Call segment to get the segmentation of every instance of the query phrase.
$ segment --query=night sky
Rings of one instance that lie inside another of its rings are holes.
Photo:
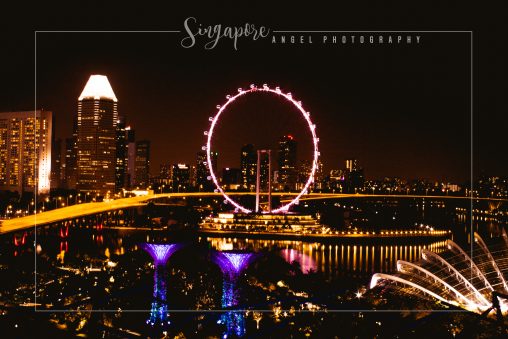
[[[241,24],[247,22],[268,26],[272,30],[435,30],[440,29],[475,30],[475,67],[474,166],[475,174],[507,175],[508,171],[504,133],[508,124],[504,99],[506,71],[505,57],[499,48],[502,44],[501,23],[494,19],[485,24],[471,19],[475,10],[443,8],[431,18],[422,12],[413,12],[413,18],[376,8],[348,15],[346,11],[323,8],[304,9],[292,15],[283,15],[284,8],[256,9],[231,17],[229,7],[219,7],[212,11],[198,10],[157,12],[147,8],[121,8],[107,15],[109,8],[91,16],[94,7],[89,5],[78,11],[61,8],[51,11],[45,7],[24,17],[25,26],[4,24],[1,43],[7,47],[2,54],[3,74],[0,95],[0,111],[32,109],[34,104],[34,30],[180,30],[180,33],[37,33],[37,107],[54,111],[57,137],[70,137],[78,97],[90,74],[107,74],[119,102],[119,111],[136,131],[137,139],[149,139],[152,143],[152,174],[157,174],[160,162],[195,164],[196,153],[206,141],[203,132],[209,127],[208,117],[214,114],[216,105],[225,103],[225,94],[235,94],[238,87],[247,88],[250,84],[279,86],[301,100],[317,126],[322,158],[326,169],[343,168],[345,158],[357,158],[364,167],[367,178],[381,178],[385,176],[461,181],[469,179],[471,154],[470,93],[470,33],[421,33],[420,45],[320,44],[321,34],[313,34],[314,44],[279,45],[271,43],[271,37],[260,41],[240,40],[236,52],[230,40],[223,40],[214,50],[204,50],[201,43],[190,49],[180,48],[180,40],[184,37],[183,20],[192,15],[205,24]],[[219,167],[239,167],[239,148],[246,142],[275,149],[278,137],[288,133],[297,136],[300,160],[310,159],[310,138],[297,111],[272,96],[257,94],[239,100],[226,112],[217,131],[216,148],[219,152]],[[462,14],[454,23],[445,15],[452,12]]]

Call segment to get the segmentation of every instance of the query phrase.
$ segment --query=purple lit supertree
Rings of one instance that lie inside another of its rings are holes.
[[[240,275],[254,258],[254,253],[242,252],[216,252],[214,256],[214,260],[219,266],[224,276],[223,284],[222,305],[223,308],[231,308],[239,304],[239,299],[237,285],[237,281]],[[226,326],[226,331],[222,338],[226,338],[232,334],[238,337],[242,337],[245,333],[245,321],[244,316],[241,312],[235,311],[230,311],[224,313],[218,323],[224,323]]]
[[[173,253],[181,247],[179,244],[161,244],[145,243],[141,245],[144,250],[150,254],[154,261],[154,289],[153,296],[154,298],[151,306],[150,317],[146,322],[153,326],[158,321],[162,327],[170,324],[168,317],[169,317],[167,303],[165,274],[166,270],[165,270],[167,262]]]

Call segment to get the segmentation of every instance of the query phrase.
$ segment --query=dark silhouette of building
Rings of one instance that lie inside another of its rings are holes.
[[[64,167],[63,173],[64,179],[63,188],[68,189],[76,189],[77,175],[77,130],[72,137],[65,139],[65,158],[63,167]]]
[[[278,182],[281,190],[288,191],[295,190],[297,181],[297,143],[292,135],[286,135],[279,141],[278,160]]]
[[[174,192],[184,192],[189,190],[190,186],[190,177],[191,173],[190,166],[186,164],[174,164],[172,167],[172,188]]]
[[[355,193],[362,189],[365,181],[363,168],[361,167],[356,159],[346,159],[345,183],[346,193]]]
[[[224,188],[231,190],[237,190],[241,185],[241,170],[238,168],[224,168],[222,172],[222,181],[221,183]]]
[[[240,162],[241,178],[241,182],[242,188],[251,191],[255,191],[256,179],[257,158],[257,154],[254,145],[250,144],[245,144],[241,149],[241,158]]]
[[[116,192],[126,187],[127,181],[126,182],[127,172],[127,140],[125,119],[123,116],[119,116],[117,123],[116,136],[116,151],[115,180],[115,184]]]
[[[51,189],[56,189],[63,188],[64,178],[64,162],[65,158],[64,155],[62,139],[58,138],[52,142],[52,152],[51,157],[52,155],[51,174]]]
[[[135,133],[134,129],[129,126],[125,127],[126,137],[126,187],[131,188],[135,185],[135,180],[136,176],[135,171],[136,152]]]
[[[207,164],[207,156],[206,151],[201,151],[197,153],[195,173],[195,186],[198,191],[212,191],[215,189],[214,184],[212,180],[208,180],[210,173]],[[214,172],[217,175],[218,152],[212,152],[211,155],[212,164],[211,165]]]
[[[146,140],[141,140],[136,142],[135,172],[135,185],[143,188],[149,185],[150,161],[150,141]]]

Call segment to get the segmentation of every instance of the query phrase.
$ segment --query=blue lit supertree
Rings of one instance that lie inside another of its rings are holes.
[[[223,273],[223,278],[222,308],[226,309],[230,309],[238,305],[239,301],[237,282],[240,275],[247,267],[254,257],[254,253],[242,252],[215,252],[214,261],[218,264]],[[243,313],[238,311],[233,310],[223,314],[218,322],[226,324],[226,331],[223,336],[223,338],[233,335],[240,337],[245,336],[245,321]]]
[[[151,305],[150,318],[145,322],[153,326],[158,322],[162,327],[170,324],[169,318],[167,303],[165,275],[167,262],[173,253],[180,248],[180,244],[161,244],[145,243],[141,245],[143,249],[150,254],[154,261],[154,284],[153,301]]]

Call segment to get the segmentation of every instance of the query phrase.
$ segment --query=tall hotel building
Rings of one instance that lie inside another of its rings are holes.
[[[297,181],[297,143],[292,135],[285,135],[279,142],[278,158],[279,170],[278,174],[279,176],[278,181],[281,186],[281,189],[288,191],[295,190]]]
[[[106,76],[100,75],[91,75],[78,100],[77,127],[77,190],[103,194],[115,192],[116,170],[116,141],[118,117],[117,105],[118,101]]]
[[[52,112],[41,110],[32,111],[12,112],[0,113],[0,190],[6,190],[17,191],[20,193],[27,191],[42,194],[47,194],[50,190],[51,162],[52,137]]]

